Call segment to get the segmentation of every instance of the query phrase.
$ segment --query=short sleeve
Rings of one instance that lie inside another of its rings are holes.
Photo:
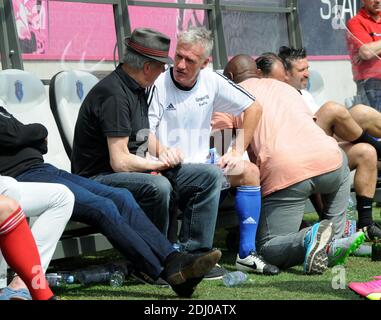
[[[216,73],[217,79],[217,91],[216,98],[214,106],[214,111],[230,113],[231,114],[238,115],[243,112],[247,108],[255,101],[255,97],[249,93],[242,87],[234,83],[225,77]]]

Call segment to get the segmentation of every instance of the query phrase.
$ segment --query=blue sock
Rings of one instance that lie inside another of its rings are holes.
[[[257,229],[259,221],[261,206],[261,195],[260,186],[241,186],[237,188],[237,192],[235,198],[235,206],[237,213],[240,226],[240,237],[239,254],[240,258],[244,258],[248,256],[251,251],[256,251],[255,241]]]

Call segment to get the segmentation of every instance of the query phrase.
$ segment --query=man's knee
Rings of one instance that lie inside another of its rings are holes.
[[[19,206],[18,202],[8,197],[1,195],[0,196],[0,223],[1,223],[5,220],[6,220],[9,215],[16,211]]]
[[[74,204],[75,198],[73,193],[69,188],[64,185],[60,184],[54,184],[54,190],[56,191],[55,196],[56,194],[56,200],[55,198],[56,203],[62,206],[73,206]]]
[[[259,186],[260,184],[260,173],[258,167],[254,164],[248,161],[244,161],[244,168],[243,181],[242,185],[250,185]]]
[[[349,111],[352,117],[360,126],[363,130],[368,130],[373,131],[371,130],[378,126],[379,114],[379,112],[373,108],[366,105],[360,104],[356,104],[358,105],[353,106]]]
[[[343,121],[347,119],[350,115],[349,111],[344,107],[344,106],[332,101],[329,101],[322,106],[323,109],[326,117],[328,117],[331,119],[339,120]]]
[[[230,176],[231,182],[233,186],[259,186],[260,184],[260,173],[258,168],[256,165],[249,161],[243,161],[241,162],[242,170],[242,174],[238,175],[232,175]]]
[[[18,183],[14,178],[4,176],[0,176],[0,194],[2,194],[12,198],[18,201],[20,201],[21,196],[20,193]]]
[[[356,167],[360,165],[366,165],[372,167],[377,167],[377,153],[374,147],[367,143],[360,143],[353,146],[351,151],[349,154],[349,160],[351,164]]]

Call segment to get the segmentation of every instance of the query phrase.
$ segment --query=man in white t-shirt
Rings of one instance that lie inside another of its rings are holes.
[[[356,194],[357,208],[359,215],[358,228],[364,232],[369,240],[373,240],[381,237],[381,228],[373,221],[372,214],[372,205],[377,179],[377,159],[381,159],[381,143],[368,134],[367,130],[373,134],[377,134],[376,130],[369,127],[361,127],[355,120],[346,107],[335,102],[330,101],[320,106],[317,105],[312,96],[306,89],[308,84],[309,76],[309,66],[305,49],[297,49],[285,47],[280,47],[279,57],[283,60],[286,71],[286,82],[298,90],[311,110],[314,114],[316,118],[316,123],[329,135],[335,134],[341,142],[340,145],[347,155],[350,169],[356,171],[354,179],[354,185]],[[364,113],[369,107],[362,105],[357,105],[355,110],[363,110]],[[376,111],[372,110],[373,116]]]
[[[258,121],[262,111],[261,107],[250,94],[224,77],[207,68],[213,44],[210,31],[203,28],[194,28],[179,34],[174,60],[174,66],[166,72],[159,76],[150,92],[149,101],[150,101],[149,116],[151,133],[156,135],[159,141],[159,155],[162,145],[180,149],[184,153],[184,162],[197,163],[206,163],[208,154],[211,129],[211,121],[212,113],[217,111],[231,113],[235,115],[244,114],[243,129],[238,132],[235,142],[230,150],[221,157],[218,165],[225,170],[232,186],[238,187],[236,197],[236,208],[240,225],[240,246],[236,261],[237,269],[267,274],[278,274],[280,269],[267,263],[256,253],[255,242],[256,232],[260,214],[261,198],[259,183],[259,175],[257,167],[249,162],[241,160],[253,134],[253,129]]]

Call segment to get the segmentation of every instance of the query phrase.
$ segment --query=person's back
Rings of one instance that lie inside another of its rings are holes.
[[[261,183],[263,194],[266,195],[295,183],[317,175],[332,171],[338,168],[341,164],[342,155],[336,141],[332,138],[327,136],[313,121],[313,116],[298,92],[285,83],[271,79],[256,79],[252,78],[240,83],[243,87],[256,96],[257,100],[263,107],[262,117],[255,131],[251,146],[257,157],[257,161],[261,174]]]

